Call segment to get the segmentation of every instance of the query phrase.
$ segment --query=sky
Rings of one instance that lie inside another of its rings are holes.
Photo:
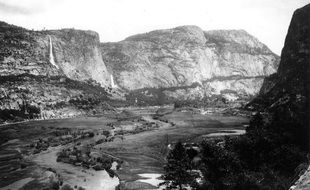
[[[225,29],[244,29],[269,47],[276,54],[280,55],[291,18],[293,14],[294,10],[310,3],[310,0],[0,0],[0,20],[16,25],[35,30],[50,29],[73,28],[87,30],[93,30],[99,33],[101,42],[111,42],[120,41],[131,35],[148,32],[154,30],[171,28],[184,25],[194,25],[198,26],[204,30]]]

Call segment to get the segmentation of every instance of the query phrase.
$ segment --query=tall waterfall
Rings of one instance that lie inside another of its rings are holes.
[[[50,45],[49,52],[49,59],[50,63],[56,67],[58,70],[59,68],[57,64],[56,65],[53,54],[53,49],[51,37],[49,35],[49,47]]]
[[[117,88],[117,86],[114,82],[113,75],[112,74],[110,75],[111,79],[111,87],[113,88]]]

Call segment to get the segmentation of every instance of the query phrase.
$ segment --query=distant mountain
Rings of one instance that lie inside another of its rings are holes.
[[[20,120],[27,118],[43,118],[60,117],[101,112],[110,106],[101,103],[115,99],[126,100],[127,105],[134,104],[143,105],[169,103],[177,101],[192,101],[205,99],[225,101],[246,100],[257,94],[265,77],[275,72],[278,64],[278,56],[273,53],[263,44],[243,30],[233,30],[203,31],[195,26],[184,26],[171,29],[154,31],[129,37],[121,42],[113,43],[100,43],[97,32],[70,29],[35,31],[29,30],[0,21],[0,100],[1,121],[14,120],[18,116]]]
[[[132,98],[140,97],[141,101],[147,99],[160,99],[160,101],[171,100],[200,100],[205,97],[220,96],[228,100],[232,100],[248,98],[257,94],[265,77],[275,72],[278,66],[279,57],[269,50],[267,46],[263,44],[244,30],[226,30],[204,31],[196,26],[183,26],[171,29],[154,31],[144,34],[140,34],[129,37],[122,41],[114,43],[102,43],[101,48],[103,59],[108,69],[113,75],[116,83],[119,87],[127,90],[134,94]]]

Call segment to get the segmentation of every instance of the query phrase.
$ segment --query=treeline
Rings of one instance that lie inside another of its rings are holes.
[[[0,110],[0,123],[7,121],[22,121],[26,119],[31,119],[38,118],[39,115],[41,111],[40,112],[40,108],[28,104],[24,104],[21,108],[20,110],[12,109],[4,109]]]

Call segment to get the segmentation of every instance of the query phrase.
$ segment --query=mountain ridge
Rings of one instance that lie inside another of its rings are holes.
[[[236,92],[241,90],[241,85],[245,88],[257,82],[261,85],[262,81],[249,80],[247,77],[267,76],[275,72],[278,64],[279,58],[277,55],[270,51],[268,47],[243,30],[232,30],[226,31],[226,35],[219,34],[222,30],[214,31],[204,31],[196,26],[182,26],[170,29],[157,30],[142,34],[138,34],[127,38],[119,42],[107,43],[101,43],[101,49],[104,61],[110,73],[113,73],[115,80],[119,87],[129,91],[133,91],[145,88],[167,88],[174,87],[189,86],[194,83],[200,83],[200,89],[185,93],[190,95],[182,99],[201,99],[206,96],[219,95],[222,89],[218,89],[215,84],[210,83],[204,84],[212,78],[233,76],[236,75],[244,76],[248,80],[237,83],[239,81],[228,81],[222,84],[226,89],[233,88],[232,86],[240,86],[240,88],[234,88]],[[239,95],[254,95],[260,89],[257,84],[255,92],[244,91]],[[166,99],[171,98],[179,93],[169,92],[162,92],[167,95]],[[242,36],[235,39],[235,36]],[[177,99],[182,97],[174,97]]]
[[[86,104],[90,98],[91,102],[106,101],[110,99],[117,99],[131,105],[138,103],[138,105],[163,104],[186,100],[194,101],[217,96],[224,98],[230,101],[248,99],[257,93],[265,76],[274,73],[277,66],[278,57],[274,54],[263,44],[246,32],[237,30],[227,31],[225,35],[220,36],[219,31],[204,31],[196,26],[182,26],[171,29],[152,31],[146,34],[138,34],[127,38],[120,42],[108,43],[101,43],[97,32],[89,30],[64,29],[56,30],[32,31],[0,21],[0,40],[3,45],[0,48],[0,75],[11,77],[10,81],[3,81],[1,85],[2,101],[6,103],[1,105],[1,109],[10,112],[21,111],[23,105],[33,106],[42,112],[49,109],[51,117],[60,113],[56,110],[57,114],[53,114],[53,105],[71,106],[74,102],[78,101],[79,105],[73,105],[74,109],[85,109],[80,104]],[[27,83],[37,94],[27,91],[20,94],[18,89],[24,89]],[[59,94],[51,92],[44,93],[44,87],[48,86],[55,89]],[[101,112],[101,108],[87,107],[87,113],[93,112]],[[19,80],[16,85],[10,86],[12,77]],[[63,81],[72,81],[73,86],[65,87]],[[23,103],[16,105],[11,95]],[[83,84],[89,87],[84,89],[79,87]],[[86,89],[91,89],[91,93],[87,95]],[[43,100],[38,104],[35,100],[37,99]],[[95,89],[99,90],[101,94],[95,93]],[[74,86],[78,86],[78,91],[74,90]],[[72,94],[66,98],[63,94]],[[46,80],[39,79],[42,75]],[[23,84],[21,79],[25,79],[25,83]],[[32,87],[30,81],[34,82]],[[234,40],[235,36],[240,36]]]

